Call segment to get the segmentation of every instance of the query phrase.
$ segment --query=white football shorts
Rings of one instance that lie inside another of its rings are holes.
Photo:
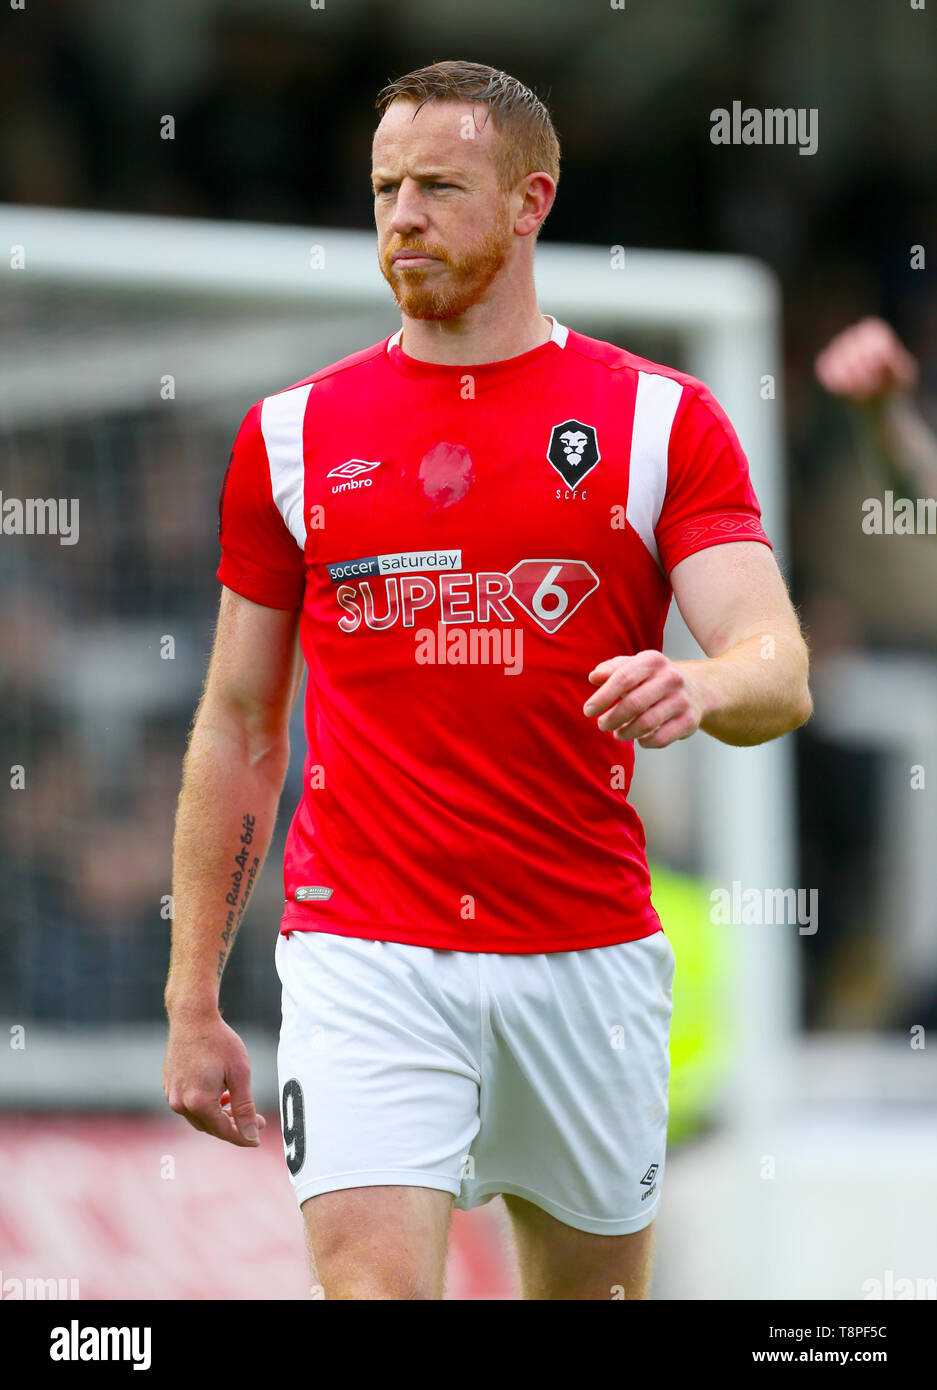
[[[314,931],[278,936],[275,961],[282,986],[282,1023],[278,1053],[281,1119],[287,1164],[298,1203],[324,1192],[369,1185],[413,1185],[449,1191],[464,1211],[503,1193],[520,1195],[571,1227],[598,1234],[628,1234],[650,1224],[658,1210],[665,1159],[674,955],[663,930],[633,942],[567,952],[508,954],[444,950]]]

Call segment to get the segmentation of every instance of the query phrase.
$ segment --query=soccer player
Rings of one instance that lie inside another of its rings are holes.
[[[219,979],[250,889],[266,854],[288,761],[288,716],[307,664],[305,789],[289,830],[276,961],[284,996],[279,1062],[284,1149],[318,1281],[327,1299],[441,1298],[450,1213],[503,1195],[514,1227],[523,1296],[538,1299],[646,1298],[665,1157],[673,953],[651,901],[642,825],[627,799],[637,744],[656,751],[701,730],[729,744],[752,745],[791,732],[810,715],[806,647],[761,521],[744,454],[725,414],[701,381],[575,331],[538,309],[533,274],[535,239],[556,195],[560,150],[546,107],[516,79],[478,63],[440,62],[396,80],[379,95],[372,172],[379,266],[402,312],[400,331],[255,404],[238,432],[220,500],[221,604],[212,660],[187,753],[176,827],[173,944],[166,999],[171,1028],[163,1082],[169,1105],[197,1128],[241,1146],[260,1142],[245,1047],[218,1012]],[[660,652],[671,595],[707,656],[675,663]]]

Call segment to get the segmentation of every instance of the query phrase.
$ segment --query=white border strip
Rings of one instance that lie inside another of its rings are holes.
[[[273,499],[288,528],[301,549],[305,550],[306,534],[304,518],[304,476],[303,427],[307,402],[312,387],[310,383],[264,398],[261,409],[261,428],[268,456]]]

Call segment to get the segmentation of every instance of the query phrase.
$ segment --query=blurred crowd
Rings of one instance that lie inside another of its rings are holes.
[[[80,544],[63,547],[56,536],[4,536],[0,553],[3,755],[12,775],[0,829],[0,1011],[11,1019],[70,1022],[155,1020],[160,1017],[170,931],[171,837],[182,759],[212,637],[218,590],[216,523],[221,476],[231,445],[230,435],[192,411],[111,417],[67,432],[30,430],[3,436],[4,486],[7,496],[77,497],[81,500]],[[253,895],[249,924],[225,974],[226,1003],[243,1015],[273,1024],[278,1004],[269,958],[283,900],[279,866],[288,816],[299,799],[298,769],[292,770],[268,870]]]
[[[563,149],[562,180],[543,240],[750,253],[768,262],[780,277],[784,298],[784,381],[791,539],[779,551],[818,666],[841,651],[914,651],[937,661],[937,536],[867,536],[861,529],[861,501],[893,485],[866,402],[816,375],[816,356],[841,330],[870,314],[891,327],[916,365],[913,382],[891,382],[887,392],[912,399],[921,419],[937,425],[937,292],[925,266],[913,267],[912,246],[936,255],[937,172],[923,178],[907,156],[908,114],[882,103],[839,139],[837,158],[798,158],[791,149],[733,150],[712,145],[699,116],[735,97],[765,106],[756,53],[768,64],[776,6],[750,5],[725,41],[720,59],[679,82],[663,77],[640,121],[614,120],[570,78],[574,54],[518,36],[482,47],[468,40],[431,53],[380,4],[360,7],[353,31],[301,29],[256,7],[222,7],[207,23],[197,65],[158,93],[137,90],[129,66],[91,40],[80,9],[59,2],[7,26],[0,52],[0,202],[329,226],[372,226],[368,160],[376,93],[390,78],[435,57],[463,56],[494,63],[534,84],[551,106]],[[4,489],[9,495],[94,497],[95,533],[75,548],[5,536],[0,553],[3,766],[25,765],[28,788],[3,800],[0,1009],[7,1015],[71,1021],[159,1019],[169,931],[165,910],[172,818],[186,736],[203,671],[168,682],[157,652],[162,634],[186,633],[190,650],[207,653],[216,603],[214,518],[223,466],[246,402],[233,402],[228,432],[184,410],[165,420],[116,415],[51,440],[40,432],[4,434]],[[823,929],[804,942],[805,1018],[812,1026],[905,1026],[937,1016],[937,984],[924,980],[921,996],[896,998],[874,986],[889,948],[876,876],[882,752],[809,725],[797,735],[801,884],[819,888]],[[224,981],[229,1004],[267,1023],[277,1019],[269,943],[279,914],[281,837],[300,790],[288,784],[275,844]],[[128,720],[69,689],[73,643],[114,639],[116,664],[152,662],[154,700]],[[175,120],[175,139],[160,139],[161,118]]]

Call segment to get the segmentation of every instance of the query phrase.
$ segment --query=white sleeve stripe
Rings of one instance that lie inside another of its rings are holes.
[[[261,408],[261,429],[267,453],[273,499],[284,521],[300,548],[305,550],[306,534],[304,518],[304,476],[303,426],[307,401],[312,387],[311,383],[264,398]]]
[[[683,385],[671,378],[642,371],[638,373],[631,446],[626,519],[637,533],[657,565],[662,569],[655,536],[667,489],[669,440]]]

